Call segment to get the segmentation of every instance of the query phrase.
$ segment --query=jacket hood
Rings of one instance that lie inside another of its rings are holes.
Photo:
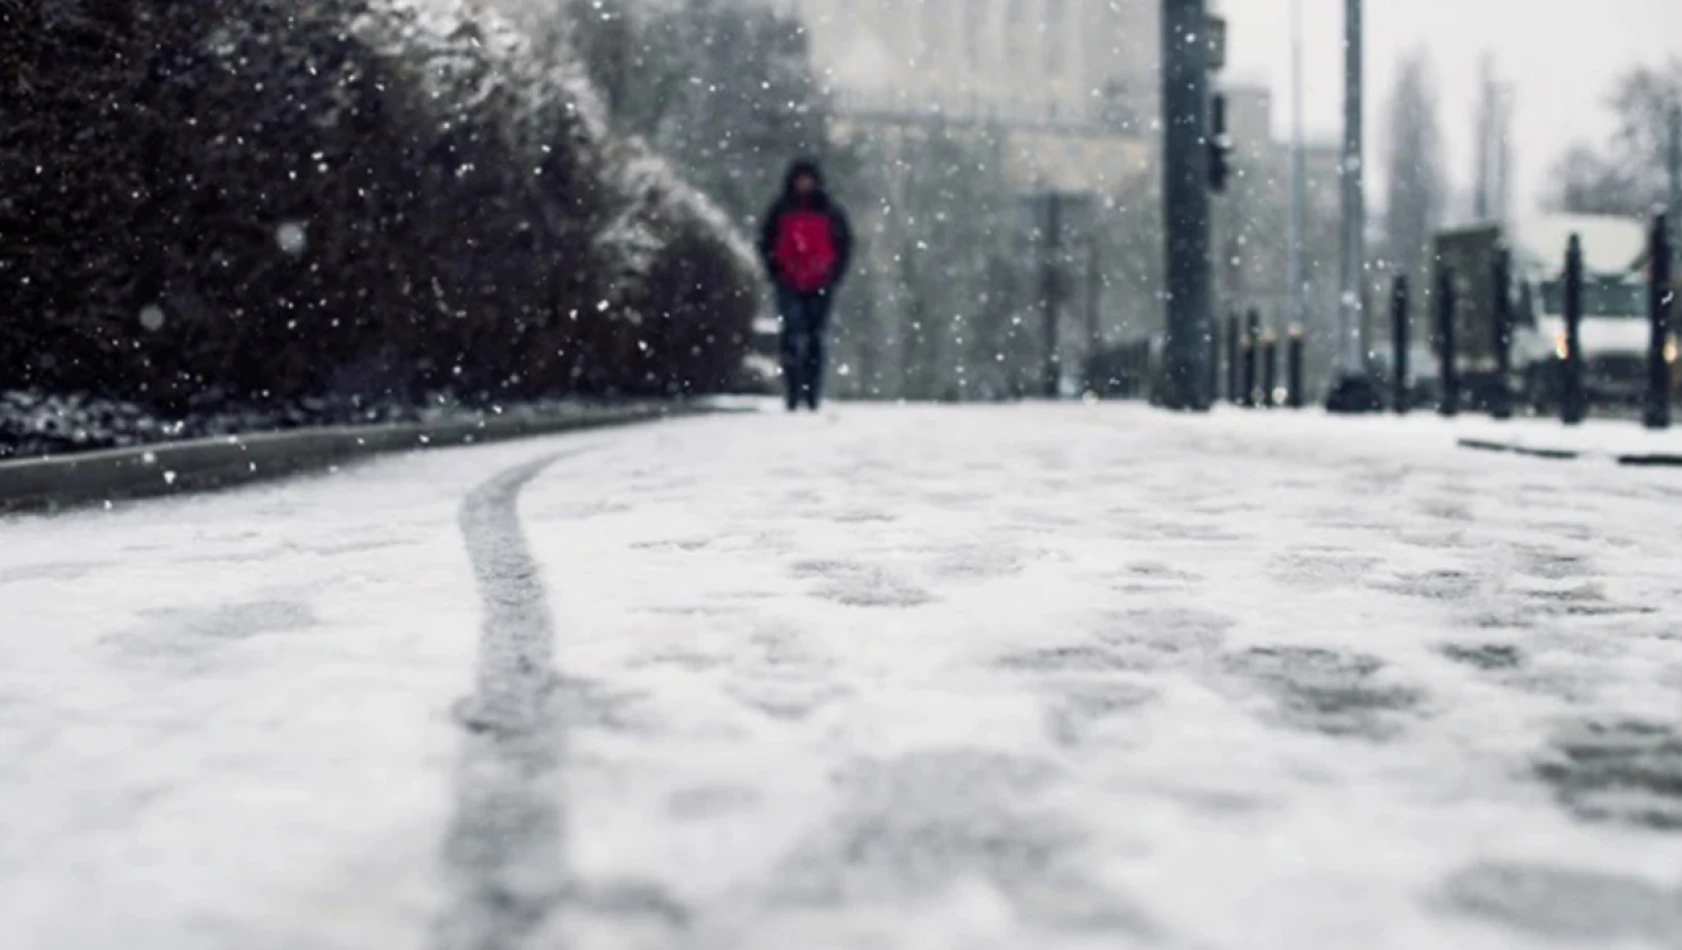
[[[804,175],[809,175],[816,181],[819,192],[824,190],[825,182],[820,164],[814,158],[799,158],[791,164],[784,178],[784,193],[792,195],[795,180]]]

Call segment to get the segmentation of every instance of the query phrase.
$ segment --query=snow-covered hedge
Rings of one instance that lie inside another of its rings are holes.
[[[739,374],[760,297],[753,255],[713,207],[638,146],[611,137],[596,97],[563,49],[537,47],[496,13],[452,0],[0,0],[0,386],[128,399],[171,412],[308,398],[410,399],[441,390],[493,397],[719,390]]]

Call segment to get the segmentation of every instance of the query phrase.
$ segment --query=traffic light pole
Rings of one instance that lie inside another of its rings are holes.
[[[1213,331],[1210,248],[1210,158],[1207,129],[1209,50],[1206,0],[1162,0],[1163,111],[1164,115],[1163,187],[1167,291],[1166,336],[1160,401],[1166,408],[1204,412],[1211,407],[1209,343]]]

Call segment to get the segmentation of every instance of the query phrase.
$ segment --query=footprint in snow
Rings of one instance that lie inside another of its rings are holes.
[[[930,593],[878,565],[846,561],[830,561],[819,560],[798,562],[791,570],[797,577],[819,579],[823,582],[815,592],[816,596],[845,606],[881,608],[910,608],[929,602],[933,599]]]

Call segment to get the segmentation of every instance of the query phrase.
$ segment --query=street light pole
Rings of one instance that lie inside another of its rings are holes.
[[[1205,0],[1162,0],[1162,33],[1164,141],[1163,160],[1167,305],[1161,402],[1166,408],[1206,412],[1212,403],[1208,390],[1212,307],[1210,245],[1210,154],[1207,126],[1209,54],[1208,19]]]

